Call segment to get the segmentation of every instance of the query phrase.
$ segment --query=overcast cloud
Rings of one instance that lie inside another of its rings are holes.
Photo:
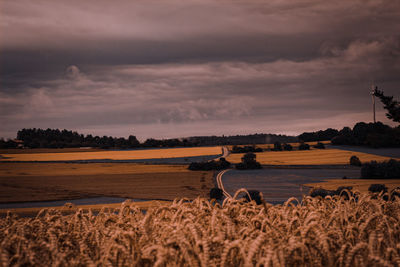
[[[351,126],[358,121],[370,121],[372,116],[369,88],[373,81],[388,94],[400,97],[400,1],[357,1],[351,0],[327,1],[305,0],[292,2],[288,0],[264,1],[183,1],[179,0],[153,1],[14,1],[0,1],[0,137],[15,137],[17,129],[30,127],[71,129],[84,133],[119,136],[137,135],[140,139],[220,134],[275,133],[296,134],[306,131]],[[387,120],[379,102],[378,120],[394,125]]]

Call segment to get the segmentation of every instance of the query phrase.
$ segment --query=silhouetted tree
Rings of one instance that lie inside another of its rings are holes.
[[[400,122],[400,102],[393,100],[393,96],[385,96],[383,91],[378,90],[377,86],[376,88],[375,86],[374,95],[378,97],[384,105],[384,108],[387,110],[386,117],[396,122]]]

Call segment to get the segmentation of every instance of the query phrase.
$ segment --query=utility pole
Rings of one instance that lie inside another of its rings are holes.
[[[371,86],[371,94],[372,100],[373,116],[373,122],[376,123],[376,119],[375,104],[375,95],[374,93],[376,88],[377,90],[377,85],[376,87],[373,83]]]

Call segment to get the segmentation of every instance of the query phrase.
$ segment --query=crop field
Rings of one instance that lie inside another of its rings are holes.
[[[0,166],[0,202],[40,201],[70,199],[104,196],[145,199],[167,199],[171,200],[178,197],[194,198],[198,196],[206,196],[213,185],[212,177],[213,173],[204,171],[194,172],[187,170],[187,166],[152,165],[125,163],[92,163],[88,164],[68,163],[8,163],[2,162]]]
[[[260,153],[256,153],[256,160],[262,164],[281,165],[334,165],[349,164],[349,158],[354,155],[358,157],[363,162],[368,162],[372,160],[379,161],[383,161],[388,160],[391,158],[376,155],[358,152],[348,151],[336,149],[312,149],[314,150],[294,151],[269,151]],[[239,163],[244,154],[230,154],[227,159],[229,161],[232,163]]]
[[[103,149],[97,148],[89,148],[83,147],[81,148],[43,148],[23,149],[16,148],[4,149],[0,149],[0,154],[27,154],[46,153],[60,153],[81,152],[89,152],[108,151]]]
[[[349,200],[337,197],[324,199],[305,197],[300,205],[294,205],[290,202],[274,206],[268,204],[258,205],[230,199],[221,204],[213,205],[208,200],[198,198],[192,202],[176,201],[169,205],[149,208],[145,214],[141,210],[127,202],[123,203],[117,211],[104,209],[96,215],[89,211],[78,210],[74,215],[62,216],[59,210],[43,210],[35,218],[19,218],[10,214],[6,218],[0,219],[0,258],[3,266],[19,265],[50,266],[400,266],[400,200],[387,201],[364,194]]]
[[[63,161],[86,160],[102,160],[106,159],[111,160],[132,160],[143,159],[166,158],[175,158],[199,156],[216,155],[222,154],[222,149],[218,146],[214,147],[201,147],[181,148],[159,149],[126,150],[116,151],[104,151],[106,150],[91,152],[85,152],[84,150],[81,152],[55,153],[30,153],[8,154],[4,154],[0,157],[0,161]]]
[[[274,148],[274,144],[257,144],[254,146],[264,149],[269,149]],[[294,143],[286,143],[292,145],[293,148],[296,149],[299,147],[300,143],[298,142]],[[310,144],[308,145],[313,146],[317,144],[318,142],[314,141],[316,142],[305,142],[305,144]],[[326,145],[332,143],[329,141],[322,141],[320,142]],[[230,146],[227,146],[229,150],[231,150],[233,146],[232,145],[228,145]],[[241,146],[247,146],[245,145],[238,145]],[[249,144],[250,146],[253,144]]]
[[[345,187],[351,186],[355,190],[365,193],[367,193],[368,189],[371,184],[383,184],[387,187],[389,192],[394,189],[400,187],[400,179],[331,179],[322,182],[305,184],[303,185],[305,186],[317,188],[318,187],[329,190],[335,190],[341,186],[347,186]]]

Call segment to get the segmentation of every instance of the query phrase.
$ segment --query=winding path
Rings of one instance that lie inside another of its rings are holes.
[[[232,198],[232,196],[225,190],[222,182],[222,178],[223,174],[224,174],[230,170],[231,169],[228,169],[224,170],[218,173],[216,179],[218,188],[220,188],[223,192],[224,196],[228,198]]]

